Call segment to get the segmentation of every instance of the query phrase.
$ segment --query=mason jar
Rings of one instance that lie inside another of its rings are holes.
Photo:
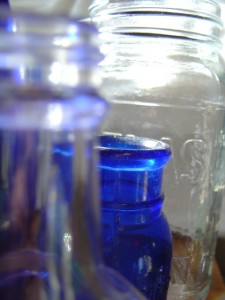
[[[213,1],[177,1],[173,0],[163,1],[108,0],[102,1],[94,0],[90,8],[90,14],[93,21],[98,25],[102,42],[102,52],[107,56],[101,64],[104,74],[103,94],[111,101],[111,112],[102,127],[102,132],[156,139],[168,143],[172,151],[172,158],[165,172],[163,188],[166,200],[164,210],[173,233],[173,260],[168,299],[205,299],[210,286],[222,199],[224,195],[225,181],[224,161],[225,155],[225,130],[224,74],[223,63],[219,54],[221,44],[220,39],[221,24],[219,6]]]

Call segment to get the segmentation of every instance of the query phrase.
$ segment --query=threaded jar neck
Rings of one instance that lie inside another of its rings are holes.
[[[220,8],[218,4],[213,1],[198,1],[194,0],[180,1],[170,0],[164,1],[142,0],[139,1],[135,0],[95,0],[90,8],[90,13],[93,21],[97,23],[102,32],[107,32],[125,34],[152,35],[196,40],[214,43],[219,43],[220,33],[222,26],[220,15]]]

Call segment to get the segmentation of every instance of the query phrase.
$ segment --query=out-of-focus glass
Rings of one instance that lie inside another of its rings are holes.
[[[96,154],[94,150],[94,138],[99,124],[104,116],[108,106],[98,92],[100,82],[96,66],[102,58],[98,48],[97,32],[94,27],[58,16],[18,15],[10,15],[1,8],[0,13],[0,174],[0,300],[61,300],[142,299],[132,286],[111,270],[104,267],[101,257],[100,240],[100,226],[98,195],[98,181],[96,175]]]
[[[22,11],[39,13],[46,14],[50,14],[48,13],[55,14],[64,14],[68,16],[72,16],[78,18],[86,18],[88,15],[88,5],[90,4],[91,0],[52,0],[47,1],[43,0],[9,0],[11,9],[14,11]],[[7,1],[5,0],[0,0],[3,1]]]
[[[103,43],[102,50],[107,57],[102,64],[105,74],[103,92],[111,100],[112,110],[102,129],[107,132],[151,138],[163,141],[170,145],[172,152],[172,159],[165,170],[164,185],[165,200],[164,210],[172,229],[174,246],[171,278],[168,299],[205,299],[210,286],[221,205],[225,187],[224,156],[225,137],[224,132],[225,121],[224,82],[224,71],[219,54],[221,45],[220,36],[222,25],[220,19],[220,7],[213,1],[170,1],[94,0],[90,10],[92,19],[99,26]]]

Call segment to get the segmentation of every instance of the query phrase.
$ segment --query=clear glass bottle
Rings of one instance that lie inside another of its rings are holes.
[[[99,218],[98,185],[96,174],[96,154],[94,150],[94,138],[100,122],[104,116],[108,106],[105,100],[99,96],[98,89],[100,82],[96,66],[102,58],[98,48],[97,33],[94,27],[59,16],[11,15],[1,9],[0,14],[1,23],[0,34],[0,165],[0,300],[58,300],[143,299],[136,290],[119,275],[104,266],[101,259]]]
[[[162,211],[164,196],[162,190],[162,184],[163,170],[171,155],[169,147],[164,143],[154,140],[128,136],[110,136],[106,135],[101,137],[100,142],[100,162],[102,210],[104,256],[106,265],[117,270],[139,289],[148,299],[155,300],[166,300],[170,277],[170,271],[172,255],[172,238],[170,229],[166,218]]]
[[[104,72],[103,94],[111,101],[111,113],[102,127],[103,131],[150,138],[160,140],[169,144],[173,153],[171,161],[165,171],[163,192],[167,195],[164,210],[173,233],[173,258],[171,278],[168,298],[173,300],[178,299],[205,299],[210,286],[220,212],[225,185],[224,167],[224,111],[225,106],[224,71],[219,54],[221,25],[220,18],[220,9],[215,1],[200,1],[190,0],[186,1],[120,0],[108,0],[102,1],[94,0],[90,10],[91,17],[101,30],[102,50],[106,57],[102,65]]]

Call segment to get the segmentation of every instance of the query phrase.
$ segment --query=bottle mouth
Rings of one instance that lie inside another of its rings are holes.
[[[106,135],[100,136],[100,144],[99,149],[103,150],[106,149],[116,150],[123,151],[128,151],[133,152],[137,150],[140,151],[145,151],[160,150],[158,151],[169,149],[169,146],[165,143],[154,139],[150,139],[142,137],[138,137],[131,135],[121,135],[117,134],[115,135]]]
[[[166,144],[160,141],[152,139],[145,138],[126,135],[104,135],[99,138],[99,144],[97,148],[100,152],[101,168],[128,171],[141,171],[154,170],[161,169],[169,160],[171,156],[171,152],[170,147]]]
[[[107,0],[103,1],[95,0],[90,8],[90,13],[93,19],[99,26],[101,31],[114,33],[129,34],[152,35],[183,38],[211,42],[215,42],[219,43],[220,34],[222,27],[222,23],[220,17],[221,14],[219,5],[213,1],[199,1],[193,0],[181,1],[171,0],[163,1],[143,0],[139,1],[131,0]]]

